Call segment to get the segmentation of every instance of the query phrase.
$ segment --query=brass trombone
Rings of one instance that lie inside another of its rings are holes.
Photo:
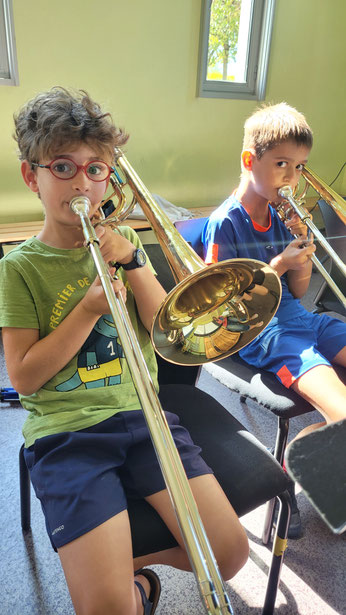
[[[248,259],[232,259],[208,266],[202,260],[182,237],[168,217],[159,207],[148,190],[121,151],[117,148],[115,174],[111,178],[112,185],[120,203],[112,216],[103,220],[101,224],[119,224],[132,210],[135,204],[139,203],[157,237],[171,269],[177,285],[167,296],[154,320],[151,333],[153,344],[157,352],[165,359],[175,364],[198,365],[208,362],[222,359],[244,347],[258,335],[274,316],[281,299],[281,282],[275,271],[268,265],[260,261]],[[124,190],[125,185],[129,186],[134,197],[130,205],[124,210],[125,205]],[[249,295],[244,291],[254,285]],[[125,182],[120,178],[119,169],[125,178]]]
[[[205,265],[183,239],[157,205],[120,150],[116,150],[116,169],[112,183],[124,206],[123,187],[128,183],[134,195],[134,201],[140,203],[157,235],[166,255],[172,251],[171,264],[174,260],[183,271],[178,275],[182,278],[189,276],[192,280],[192,290],[196,286],[198,298],[193,299],[193,292],[186,285],[184,280],[178,285],[179,299],[174,299],[174,288],[159,310],[152,331],[154,346],[157,333],[161,340],[161,355],[169,354],[169,360],[173,361],[172,352],[165,352],[166,348],[180,348],[189,360],[183,362],[194,364],[209,361],[196,343],[184,349],[185,339],[192,329],[200,327],[211,331],[211,337],[224,327],[224,321],[229,318],[236,331],[232,332],[225,330],[228,347],[228,353],[220,341],[211,343],[211,354],[221,358],[243,346],[256,336],[273,317],[281,299],[281,283],[276,273],[265,263],[248,260],[230,260],[211,268],[211,276],[207,274]],[[197,509],[181,460],[173,439],[121,295],[114,292],[107,266],[102,257],[97,237],[89,216],[90,202],[86,196],[71,199],[70,207],[80,218],[84,236],[93,258],[122,344],[153,443],[198,585],[203,604],[207,613],[218,615],[233,613],[230,600]],[[111,217],[117,223],[124,218],[122,213]],[[125,174],[126,182],[121,179],[118,170]],[[182,245],[180,250],[173,244],[176,240]],[[239,318],[238,327],[234,325],[235,318]],[[244,334],[247,341],[240,341]],[[243,292],[248,299],[242,299]],[[173,304],[173,312],[168,311]]]
[[[346,205],[344,200],[315,174],[309,169],[305,167],[302,173],[302,175],[306,181],[305,187],[301,195],[295,198],[292,188],[289,185],[281,187],[278,191],[279,196],[283,197],[289,203],[291,207],[287,208],[284,203],[277,205],[276,209],[281,219],[289,219],[294,211],[311,231],[327,253],[332,259],[343,275],[346,277],[346,266],[313,222],[303,205],[308,186],[311,185],[320,195],[334,210],[342,221],[346,224]],[[312,262],[324,278],[345,309],[346,309],[346,297],[314,253],[311,257]]]

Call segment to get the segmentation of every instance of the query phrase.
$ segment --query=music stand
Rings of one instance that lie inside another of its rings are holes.
[[[340,534],[346,530],[346,419],[319,428],[306,436],[293,441],[287,448],[285,458],[287,471],[291,478],[298,483],[309,500],[331,530],[336,534]]]

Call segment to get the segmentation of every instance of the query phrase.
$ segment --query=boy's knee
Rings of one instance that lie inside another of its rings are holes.
[[[225,541],[225,547],[217,559],[221,575],[225,581],[234,577],[246,563],[249,555],[249,545],[246,533],[241,525],[240,529],[237,533],[236,537],[230,535],[230,541]]]
[[[84,596],[83,603],[84,604],[74,605],[79,615],[105,615],[106,612],[109,615],[136,615],[137,610],[135,595],[136,594],[130,595],[126,592],[121,593],[113,591],[103,591],[102,594],[94,594],[91,596]]]

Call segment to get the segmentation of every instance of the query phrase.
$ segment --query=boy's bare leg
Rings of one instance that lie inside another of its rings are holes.
[[[316,408],[323,416],[326,421],[309,426],[301,431],[297,437],[301,437],[320,427],[326,423],[330,423],[344,419],[346,416],[346,386],[340,379],[333,368],[325,365],[321,365],[315,367],[304,374],[292,385],[293,389]],[[346,352],[344,348],[335,358],[335,363],[339,362],[342,365],[343,356]]]
[[[127,511],[123,511],[89,532],[62,547],[58,551],[74,607],[77,615],[140,615],[144,612],[138,589],[134,584],[132,546],[130,529]],[[143,576],[138,576],[138,580],[143,586],[149,596],[149,582]]]
[[[246,533],[239,521],[237,516],[217,481],[213,475],[209,474],[194,478],[189,481],[205,529],[222,576],[226,581],[234,576],[247,561],[249,549]],[[166,564],[182,570],[191,570],[191,567],[167,490],[163,490],[145,499],[158,511],[180,546],[178,547],[134,559],[135,569],[151,564]]]
[[[185,570],[192,570],[182,541],[178,524],[166,489],[146,499],[158,511],[181,546],[156,553],[133,560],[130,529],[127,511],[121,512],[104,523],[58,550],[74,607],[77,615],[139,615],[143,613],[143,608],[138,591],[134,584],[133,570],[149,564],[165,564]],[[248,556],[248,542],[245,532],[224,493],[213,475],[204,475],[190,480],[190,484],[199,509],[200,514],[223,578],[227,580],[236,574],[245,563]],[[140,575],[136,578],[140,581],[148,595],[150,590],[148,580]]]

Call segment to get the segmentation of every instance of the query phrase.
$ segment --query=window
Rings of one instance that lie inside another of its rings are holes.
[[[265,88],[274,10],[275,0],[203,0],[201,26],[199,65],[198,96],[205,97],[248,99],[263,100],[265,96]]]
[[[14,27],[12,5],[12,0],[0,0],[0,85],[18,85],[19,82],[18,77],[16,52],[15,43]]]

